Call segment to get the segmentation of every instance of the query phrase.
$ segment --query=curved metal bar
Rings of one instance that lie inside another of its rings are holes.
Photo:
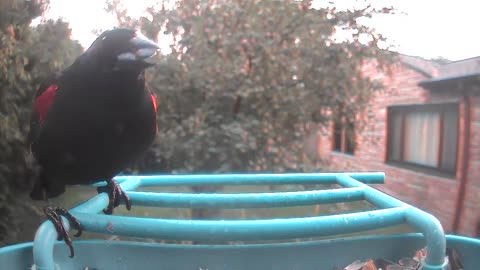
[[[168,239],[202,241],[234,241],[271,240],[313,237],[350,233],[397,225],[405,222],[405,213],[411,207],[399,207],[397,208],[385,209],[338,215],[292,218],[249,220],[193,220],[167,219],[113,216],[72,212],[79,219],[86,230],[99,233],[120,235],[133,237],[146,238]]]
[[[444,269],[448,264],[448,260],[445,260],[446,240],[442,225],[435,217],[417,208],[411,207],[406,214],[406,222],[418,229],[424,236],[426,240],[428,252],[427,256],[422,266],[422,269],[429,270],[439,270]],[[386,208],[391,207],[400,207],[409,205],[384,193],[370,187],[351,178],[351,176],[339,174],[338,177],[339,184],[346,187],[365,187],[365,198],[370,202],[380,207]]]
[[[52,223],[48,220],[41,224],[35,235],[33,249],[33,253],[35,264],[35,269],[40,270],[55,270],[55,265],[53,255],[54,244],[58,236],[58,235]],[[72,209],[70,213],[82,211],[93,213],[98,213],[108,205],[108,194],[103,193]],[[140,181],[137,178],[133,177],[128,181],[121,183],[122,190],[132,190],[136,188],[140,185]],[[70,224],[66,218],[62,217],[63,223],[68,232],[70,229]],[[80,218],[81,223],[83,222]]]
[[[441,270],[448,266],[448,259],[445,258],[446,244],[446,240],[443,228],[440,222],[432,215],[416,208],[410,208],[406,215],[406,221],[420,231],[424,236],[426,240],[428,253],[426,259],[421,263],[423,264],[422,269],[429,270]]]

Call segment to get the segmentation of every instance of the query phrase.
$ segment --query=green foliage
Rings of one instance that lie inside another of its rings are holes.
[[[363,77],[360,68],[364,60],[375,59],[381,63],[388,59],[377,45],[383,38],[371,29],[358,23],[359,19],[379,13],[390,13],[390,9],[375,10],[369,7],[360,10],[338,11],[332,8],[312,9],[310,1],[206,0],[178,0],[173,8],[166,8],[165,4],[147,9],[147,16],[138,19],[129,17],[119,0],[109,1],[108,10],[116,14],[120,26],[139,26],[147,36],[163,41],[164,34],[173,38],[171,54],[158,56],[159,65],[148,73],[148,80],[158,99],[159,133],[155,146],[135,168],[144,172],[205,172],[266,171],[276,172],[318,170],[316,163],[305,158],[304,149],[305,136],[311,129],[327,123],[332,117],[353,119],[364,112],[372,95],[379,87],[375,82]],[[68,25],[61,21],[46,21],[35,27],[30,26],[31,20],[42,14],[48,3],[43,0],[22,1],[18,0],[0,0],[0,244],[31,240],[39,218],[27,197],[30,184],[28,156],[25,141],[33,95],[39,83],[47,75],[64,67],[80,54],[81,49],[78,43],[71,40]],[[336,41],[334,33],[348,30],[352,37],[345,42]],[[361,127],[361,122],[355,122],[355,128]]]
[[[46,1],[19,1],[11,0],[1,2],[0,7],[0,214],[0,244],[14,241],[31,239],[36,226],[28,226],[26,220],[32,221],[36,219],[30,217],[36,213],[29,205],[30,201],[24,199],[29,191],[31,184],[29,165],[28,147],[26,143],[26,137],[28,133],[29,117],[34,94],[40,82],[47,76],[71,63],[76,56],[81,52],[81,46],[76,42],[70,41],[70,30],[67,23],[60,21],[47,21],[34,28],[29,26],[32,19],[42,14],[46,5]],[[14,230],[20,226],[27,226],[21,231]]]
[[[303,151],[305,136],[311,127],[326,124],[332,117],[353,119],[364,112],[373,93],[379,89],[379,85],[362,75],[360,68],[364,60],[375,59],[382,64],[389,59],[377,44],[385,39],[369,28],[357,22],[362,18],[367,18],[379,13],[390,13],[391,9],[376,10],[367,6],[362,10],[338,11],[333,8],[312,9],[310,1],[266,1],[244,0],[226,1],[177,1],[174,9],[150,8],[146,17],[138,19],[118,19],[121,23],[150,29],[150,35],[163,31],[173,38],[172,54],[159,57],[161,64],[149,74],[149,81],[159,99],[159,123],[160,131],[158,142],[149,157],[149,161],[156,160],[165,170],[179,173],[190,172],[271,171],[277,172],[317,170],[316,164],[304,158]],[[344,31],[351,33],[349,41],[336,41],[334,33]],[[113,3],[110,10],[120,18],[127,13]],[[362,128],[362,123],[356,123],[355,127]]]
[[[446,58],[440,56],[435,58],[429,59],[432,61],[439,64],[447,64],[451,62],[452,62],[452,61]]]

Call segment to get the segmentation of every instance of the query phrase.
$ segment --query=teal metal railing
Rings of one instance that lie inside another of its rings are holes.
[[[298,206],[366,200],[378,208],[360,212],[322,216],[247,220],[200,220],[166,219],[109,215],[99,214],[108,205],[108,195],[102,193],[74,208],[70,211],[80,222],[85,231],[134,237],[200,241],[222,241],[275,240],[325,236],[359,232],[408,223],[423,234],[427,244],[428,254],[422,264],[423,270],[435,270],[446,269],[448,262],[445,258],[446,240],[442,226],[436,218],[429,214],[366,185],[384,183],[384,173],[373,172],[371,173],[304,173],[282,174],[228,174],[206,175],[156,175],[120,176],[115,178],[130,197],[133,206],[175,207],[180,208],[252,208]],[[188,193],[146,192],[136,192],[137,187],[156,186],[214,185],[283,185],[285,184],[339,184],[342,188],[322,190],[264,193],[241,193],[237,194],[209,193],[192,194]],[[53,250],[57,235],[52,223],[46,220],[38,229],[34,242],[33,251],[36,270],[50,270],[55,269]],[[64,219],[65,227],[69,229],[69,223]]]

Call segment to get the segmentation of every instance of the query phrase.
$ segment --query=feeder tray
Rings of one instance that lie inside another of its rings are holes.
[[[244,174],[120,176],[115,178],[131,199],[133,207],[221,208],[227,209],[301,206],[366,200],[378,208],[360,212],[308,217],[281,218],[246,220],[194,220],[133,217],[100,214],[108,203],[108,196],[103,193],[71,209],[71,214],[77,218],[85,231],[139,238],[171,240],[184,240],[206,242],[291,240],[363,232],[407,223],[420,232],[413,234],[362,236],[324,240],[258,244],[166,244],[125,241],[87,240],[73,239],[75,258],[69,258],[69,251],[63,242],[56,241],[57,234],[52,223],[46,220],[38,229],[34,242],[9,246],[0,249],[0,269],[70,270],[173,269],[214,270],[296,269],[300,270],[337,269],[345,266],[356,260],[383,258],[393,261],[414,256],[417,250],[426,247],[427,255],[420,263],[420,270],[448,270],[448,260],[445,252],[447,247],[455,249],[459,254],[465,270],[477,270],[480,263],[480,240],[452,235],[445,236],[442,226],[434,216],[383,193],[367,185],[383,183],[384,173],[295,173],[290,174]],[[201,194],[134,191],[140,187],[216,185],[302,185],[307,184],[338,184],[341,188],[321,190],[257,193],[199,193]],[[70,228],[68,221],[64,219],[66,230]]]

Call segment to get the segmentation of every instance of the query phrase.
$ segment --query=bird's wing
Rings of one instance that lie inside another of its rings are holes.
[[[150,91],[150,95],[152,103],[155,113],[158,112],[157,103],[156,96],[151,92]]]
[[[41,131],[41,128],[47,114],[54,100],[55,96],[57,92],[60,88],[58,85],[57,79],[60,74],[55,74],[55,75],[41,83],[36,93],[32,111],[30,119],[30,129],[28,137],[28,141],[32,152],[34,152],[33,146]]]

